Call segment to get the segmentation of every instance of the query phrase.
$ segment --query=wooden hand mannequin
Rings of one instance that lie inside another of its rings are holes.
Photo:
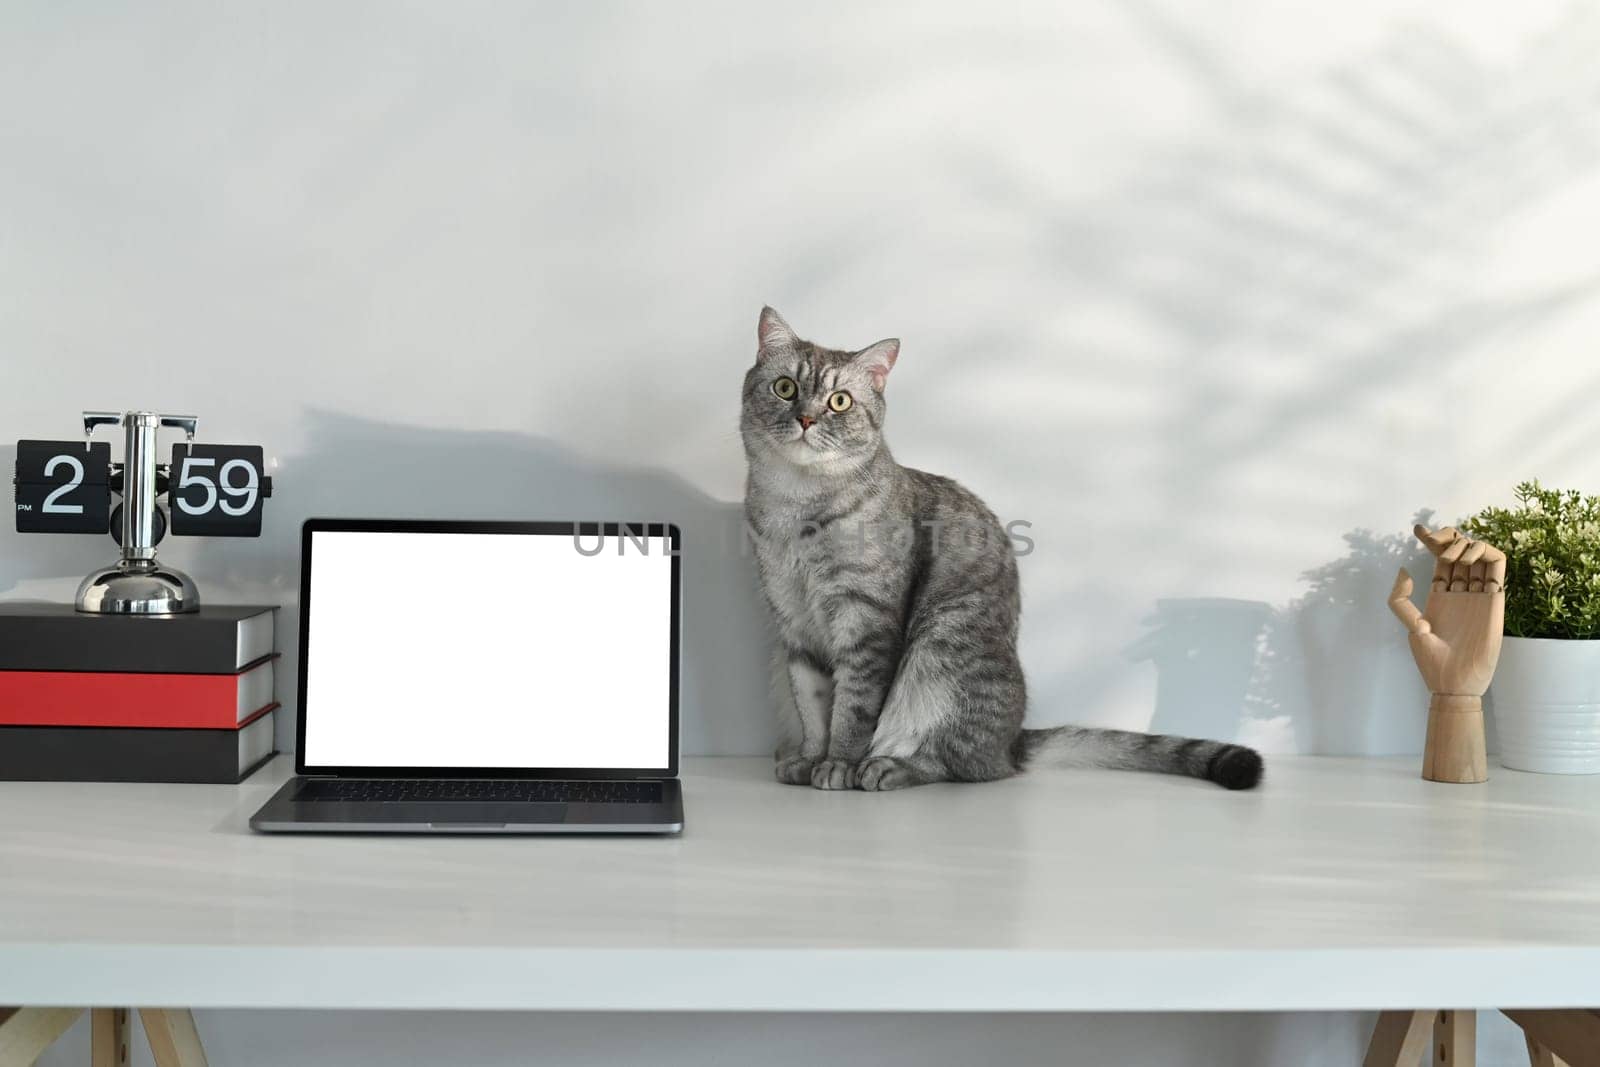
[[[1483,542],[1474,541],[1449,526],[1432,533],[1419,524],[1414,532],[1438,560],[1424,611],[1419,612],[1410,599],[1414,582],[1404,567],[1400,570],[1388,604],[1406,626],[1415,661],[1431,694],[1422,778],[1442,782],[1483,782],[1488,775],[1481,699],[1494,674],[1502,644],[1506,558],[1502,551]]]

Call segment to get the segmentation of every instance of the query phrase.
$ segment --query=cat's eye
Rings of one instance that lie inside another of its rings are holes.
[[[837,413],[842,413],[850,409],[853,403],[853,398],[848,392],[840,390],[831,394],[828,399],[828,405],[831,410]]]
[[[797,395],[798,387],[794,380],[788,377],[780,377],[772,384],[772,392],[782,400],[791,400]]]

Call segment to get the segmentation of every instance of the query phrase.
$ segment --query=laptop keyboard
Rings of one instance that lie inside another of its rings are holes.
[[[662,802],[663,788],[659,781],[509,780],[309,779],[303,781],[293,797],[294,801],[377,802],[532,802],[627,803],[652,804]]]

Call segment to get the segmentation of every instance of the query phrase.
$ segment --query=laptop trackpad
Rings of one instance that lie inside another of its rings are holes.
[[[536,823],[558,824],[564,821],[567,808],[566,803],[452,801],[447,803],[413,802],[391,802],[367,806],[367,810],[380,815],[382,821],[394,823],[428,823],[434,826],[467,825],[475,826]]]

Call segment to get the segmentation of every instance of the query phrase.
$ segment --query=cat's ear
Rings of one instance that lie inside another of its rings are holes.
[[[758,358],[765,358],[773,353],[788,351],[793,347],[797,339],[793,331],[778,312],[770,306],[763,306],[758,323]]]
[[[851,361],[853,365],[867,371],[871,376],[873,386],[876,391],[881,392],[885,389],[887,378],[897,359],[900,346],[899,339],[885,339],[874,344],[856,354]]]

